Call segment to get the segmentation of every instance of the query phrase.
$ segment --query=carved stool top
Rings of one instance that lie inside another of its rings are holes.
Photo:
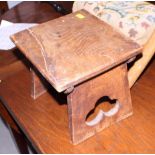
[[[52,85],[58,92],[64,91],[68,88],[78,84],[99,74],[104,72],[117,65],[128,60],[136,55],[140,52],[142,48],[135,42],[116,31],[114,28],[102,21],[101,21],[94,16],[83,10],[76,12],[47,22],[20,32],[12,36],[12,40],[14,41],[17,46],[24,54],[36,67],[41,73]]]

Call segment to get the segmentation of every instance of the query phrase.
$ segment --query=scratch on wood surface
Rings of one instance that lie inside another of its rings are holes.
[[[39,45],[41,49],[41,53],[43,57],[44,62],[46,70],[47,72],[48,70],[46,60],[44,53],[45,50],[42,44],[38,38],[35,34],[31,29],[28,29],[29,32],[37,42]]]
[[[44,52],[45,52],[44,46],[43,46],[41,42],[36,35],[31,29],[27,29],[28,31],[33,37],[37,42],[39,46],[41,49],[41,51],[40,49],[44,62],[46,71],[48,72],[48,69],[46,60],[45,56],[46,57]],[[57,81],[55,77],[51,74],[50,74],[55,82]]]

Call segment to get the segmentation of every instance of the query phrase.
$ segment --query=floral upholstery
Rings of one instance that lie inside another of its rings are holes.
[[[108,23],[114,27],[142,45],[145,44],[150,37],[153,32],[155,28],[155,7],[154,5],[147,2],[139,2],[129,1],[131,2],[125,1],[118,1],[120,2],[113,1],[107,2],[103,1],[93,2],[80,2],[76,1],[73,6],[73,10],[74,12],[82,9],[88,10],[87,11],[96,16],[100,19]]]

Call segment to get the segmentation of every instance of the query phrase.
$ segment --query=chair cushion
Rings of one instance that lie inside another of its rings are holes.
[[[85,9],[86,10],[100,19],[108,23],[112,26],[116,28],[118,30],[122,32],[129,37],[137,42],[142,45],[145,44],[150,37],[153,32],[155,28],[155,7],[153,4],[146,2],[139,2],[129,1],[131,2],[126,1],[122,2],[123,1],[115,2],[117,1],[103,2],[80,2],[76,1],[73,5],[73,12],[77,11],[81,9]]]

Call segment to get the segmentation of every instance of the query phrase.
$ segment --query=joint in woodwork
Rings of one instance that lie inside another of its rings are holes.
[[[136,58],[136,56],[132,58],[131,58],[126,62],[129,63],[133,62]]]
[[[74,86],[69,87],[68,89],[66,89],[64,93],[66,94],[70,94],[74,89]]]

